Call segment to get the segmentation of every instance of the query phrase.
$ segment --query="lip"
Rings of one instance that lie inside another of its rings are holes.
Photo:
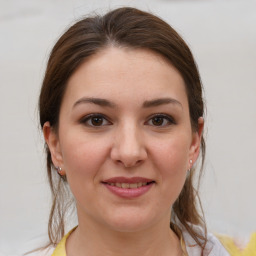
[[[119,197],[129,199],[137,198],[143,195],[149,191],[155,183],[155,181],[151,179],[140,177],[130,177],[132,178],[126,177],[112,177],[114,178],[107,179],[103,181],[102,182],[103,185],[112,193]],[[143,183],[147,183],[149,184],[136,188],[125,188],[114,186],[108,183],[126,183],[130,184],[135,183],[139,183],[139,182]]]
[[[110,178],[102,181],[104,183],[130,183],[128,184],[135,183],[144,182],[148,183],[150,182],[154,182],[154,180],[142,177],[112,177],[114,178]]]

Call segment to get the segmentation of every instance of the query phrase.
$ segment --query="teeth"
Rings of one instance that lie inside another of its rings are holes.
[[[123,184],[119,183],[114,184],[113,182],[113,186],[122,187],[122,185]],[[111,185],[112,185],[112,184],[111,183]]]
[[[125,189],[129,188],[131,189],[138,188],[144,186],[148,185],[147,184],[147,182],[139,182],[137,183],[130,183],[132,184],[126,183],[108,183],[109,185],[118,187],[123,188],[127,188]]]
[[[121,184],[122,188],[129,188],[129,184],[127,183],[123,183]]]
[[[131,185],[130,183],[129,188],[137,188],[138,186],[138,184],[136,183],[132,184]]]

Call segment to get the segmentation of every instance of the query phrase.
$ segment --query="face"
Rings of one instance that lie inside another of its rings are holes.
[[[51,129],[49,123],[45,123],[44,130],[45,139],[51,151],[52,159],[55,166],[60,166],[66,173],[69,185],[76,200],[79,222],[89,222],[115,230],[122,231],[136,231],[148,228],[163,222],[169,223],[171,206],[177,198],[184,184],[188,170],[191,166],[190,159],[194,163],[198,157],[200,141],[200,132],[192,132],[189,114],[188,102],[183,79],[177,70],[162,57],[151,51],[140,50],[113,48],[106,49],[93,56],[79,67],[69,80],[61,107],[59,119],[59,127],[57,132]]]

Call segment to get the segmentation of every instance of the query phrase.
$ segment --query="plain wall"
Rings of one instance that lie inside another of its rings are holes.
[[[99,0],[95,1],[69,0],[49,0],[25,1],[13,0],[7,1],[1,0],[0,5],[0,252],[6,255],[20,255],[27,250],[43,244],[47,239],[47,221],[50,201],[50,197],[45,168],[42,135],[39,128],[37,113],[37,100],[48,55],[54,43],[62,32],[76,19],[95,10],[99,12],[124,5],[134,6],[157,14],[173,26],[184,38],[192,49],[200,70],[204,86],[207,106],[206,134],[207,140],[207,158],[201,191],[201,195],[209,230],[213,232],[222,233],[240,237],[248,237],[251,232],[256,230],[256,205],[255,201],[256,189],[256,170],[255,166],[256,146],[256,19],[256,1],[249,0],[231,1],[204,0],[172,1],[165,0],[137,1],[113,1]]]

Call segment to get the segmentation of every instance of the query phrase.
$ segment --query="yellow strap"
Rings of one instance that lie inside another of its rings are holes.
[[[66,246],[66,241],[68,237],[76,228],[76,227],[74,228],[67,233],[58,244],[53,253],[52,256],[66,256],[66,249],[65,246],[66,248],[65,244]]]

